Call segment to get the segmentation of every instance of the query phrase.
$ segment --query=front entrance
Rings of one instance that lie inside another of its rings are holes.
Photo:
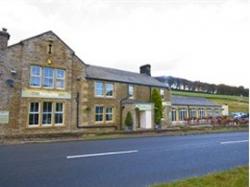
[[[144,129],[148,129],[152,128],[152,115],[151,111],[141,111],[139,112],[140,116],[140,127]]]

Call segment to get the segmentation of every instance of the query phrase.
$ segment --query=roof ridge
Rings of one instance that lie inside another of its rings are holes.
[[[100,68],[108,69],[112,70],[116,70],[125,72],[132,73],[139,75],[150,77],[155,79],[155,78],[144,74],[138,73],[140,72],[136,72],[125,70],[123,70],[111,67],[100,66],[96,65],[87,64],[87,66],[90,66]]]

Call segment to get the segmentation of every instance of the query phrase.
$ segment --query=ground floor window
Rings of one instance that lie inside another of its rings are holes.
[[[199,111],[199,118],[204,118],[205,117],[205,113],[204,108],[200,108]]]
[[[103,106],[96,106],[95,111],[95,120],[96,122],[100,122],[103,121]]]
[[[63,115],[64,111],[63,107],[63,103],[56,103],[55,106],[55,110],[54,121],[56,125],[60,125],[63,124]]]
[[[111,107],[106,107],[106,121],[112,121],[113,119],[113,108]]]
[[[179,120],[182,121],[186,119],[187,117],[187,110],[185,109],[179,109]]]
[[[176,110],[174,108],[172,111],[172,121],[176,121]]]
[[[29,125],[33,126],[35,125],[39,125],[39,103],[37,102],[32,102],[34,103],[30,103],[29,112]]]
[[[43,106],[42,117],[42,125],[52,125],[52,102],[43,102]]]
[[[31,126],[48,126],[59,125],[63,125],[64,121],[63,119],[64,117],[64,104],[61,102],[31,102],[29,106],[29,116],[28,125]],[[41,107],[41,111],[40,109]]]
[[[108,121],[106,122],[113,121],[113,114],[114,110],[113,107],[96,106],[95,109],[95,121],[97,122],[101,122]]]
[[[195,109],[191,109],[189,112],[189,117],[191,118],[195,118],[196,117],[196,113],[197,113]]]

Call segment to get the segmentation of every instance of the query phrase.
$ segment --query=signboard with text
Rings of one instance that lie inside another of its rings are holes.
[[[71,94],[70,92],[62,91],[54,91],[40,90],[24,89],[22,91],[22,97],[28,97],[45,98],[49,98],[66,99],[71,99]]]

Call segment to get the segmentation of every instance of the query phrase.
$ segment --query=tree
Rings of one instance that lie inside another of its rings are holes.
[[[126,116],[125,123],[125,124],[128,128],[132,128],[133,124],[133,119],[131,113],[132,112],[128,112]]]
[[[154,120],[155,124],[159,124],[161,123],[161,119],[163,116],[163,111],[162,100],[159,90],[155,89],[153,89],[152,94],[152,101],[154,104]]]

